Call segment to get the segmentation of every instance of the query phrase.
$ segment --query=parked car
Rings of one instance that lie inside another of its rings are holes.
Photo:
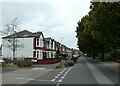
[[[75,54],[76,55],[72,55],[74,56],[72,57],[77,59],[81,56],[79,54]]]
[[[0,67],[4,62],[4,60],[2,59],[0,59]]]

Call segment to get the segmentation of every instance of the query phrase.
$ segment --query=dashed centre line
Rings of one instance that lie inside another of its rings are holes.
[[[55,78],[50,81],[56,81],[58,79],[59,84],[61,81],[62,83],[62,81],[71,69],[76,66],[75,64],[75,66],[68,68],[66,68],[58,74],[56,75],[58,76],[53,77]],[[62,76],[62,74],[63,74],[63,75]]]
[[[57,79],[53,79],[50,81],[55,81]]]
[[[66,68],[58,74],[57,73],[57,77],[56,75],[55,78],[50,81],[55,81],[56,79],[60,77],[60,75],[68,69],[69,68]]]
[[[64,73],[63,76],[60,77],[60,79],[58,80],[58,82],[56,86],[59,86],[60,84],[68,73],[69,73],[70,70],[77,65],[74,66],[63,70],[62,72],[60,72],[60,74]],[[58,79],[55,77],[55,79]],[[57,76],[59,78],[58,76]],[[66,70],[67,70],[67,71]],[[59,75],[59,74],[58,75]]]

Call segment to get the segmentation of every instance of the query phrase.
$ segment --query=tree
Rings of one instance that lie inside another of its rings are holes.
[[[2,32],[1,30],[2,35],[6,36],[2,38],[4,39],[8,42],[1,45],[3,45],[3,46],[8,48],[12,50],[13,54],[12,59],[13,61],[15,59],[16,51],[17,49],[23,47],[23,44],[20,44],[18,39],[17,41],[17,34],[16,36],[17,30],[17,25],[18,27],[17,18],[13,19],[13,20],[10,24],[6,24],[5,27],[5,28]]]
[[[95,59],[96,54],[98,50],[98,45],[97,41],[93,39],[91,25],[91,20],[92,22],[91,16],[86,15],[86,16],[81,19],[82,20],[78,22],[77,30],[76,33],[77,31],[77,36],[76,36],[78,39],[78,45],[80,49],[81,50],[85,53],[87,53],[87,55],[94,58]]]
[[[94,39],[96,39],[101,45],[101,50],[102,58],[100,59],[104,60],[104,53],[106,53],[114,50],[115,52],[116,50],[116,49],[118,46],[119,41],[116,40],[119,40],[118,35],[119,33],[120,35],[119,28],[117,27],[120,23],[119,24],[117,23],[119,18],[120,18],[120,3],[111,3],[107,2],[109,3],[92,3],[92,12],[93,10],[92,15],[94,16],[93,18],[94,22],[93,25],[94,23],[93,28],[93,33]]]
[[[120,47],[120,28],[119,30],[120,26],[120,2],[116,2],[112,3],[108,2],[107,3],[103,2],[99,3],[100,2],[92,2],[91,6],[90,7],[91,10],[90,10],[89,14],[82,18],[81,21],[78,22],[77,31],[78,45],[80,49],[86,53],[92,53],[93,58],[94,56],[95,55],[101,53],[101,60],[104,60],[104,54],[111,53],[111,54],[114,53],[114,60],[115,58],[116,52]]]

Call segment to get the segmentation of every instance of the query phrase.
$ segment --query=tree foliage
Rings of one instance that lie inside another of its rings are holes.
[[[101,53],[101,60],[104,60],[104,55],[111,57],[113,53],[114,55],[114,59],[116,59],[115,53],[117,53],[117,51],[120,47],[120,3],[118,2],[111,3],[109,2],[105,3],[105,2],[98,3],[100,2],[91,2],[90,10],[89,14],[82,18],[81,21],[78,22],[77,30],[76,30],[78,41],[78,45],[80,49],[81,50],[85,53],[86,53],[94,58],[96,57],[94,56],[99,56]]]

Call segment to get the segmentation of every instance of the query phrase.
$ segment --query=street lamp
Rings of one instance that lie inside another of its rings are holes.
[[[62,36],[61,41],[62,44],[62,40],[64,39]]]
[[[62,41],[64,38],[62,36],[60,44],[61,46],[61,55],[62,53]],[[60,68],[62,65],[62,61],[61,63],[62,59],[62,54],[60,57]]]
[[[62,36],[60,44],[61,46],[61,53],[62,51],[62,41],[64,38]]]

